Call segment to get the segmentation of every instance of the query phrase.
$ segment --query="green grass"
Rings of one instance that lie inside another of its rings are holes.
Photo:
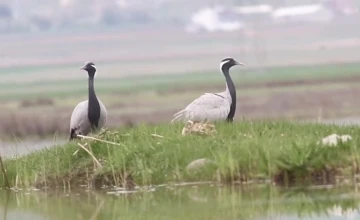
[[[218,133],[214,136],[181,136],[182,127],[178,124],[153,126],[147,125],[131,128],[124,128],[116,132],[107,132],[101,135],[101,139],[119,143],[120,146],[94,141],[81,141],[87,143],[94,155],[103,166],[94,171],[94,161],[82,148],[74,155],[75,150],[79,149],[75,142],[66,145],[40,151],[13,160],[7,159],[5,163],[11,185],[20,187],[43,186],[70,186],[75,188],[82,184],[109,185],[120,185],[125,181],[142,185],[158,184],[183,181],[216,180],[225,182],[272,179],[278,184],[309,183],[313,181],[329,181],[328,177],[333,180],[335,174],[346,176],[351,174],[353,166],[358,164],[360,154],[358,145],[360,128],[355,126],[343,127],[328,125],[282,122],[252,122],[246,121],[232,124],[218,123],[216,128]],[[337,147],[323,147],[315,144],[322,138],[333,133],[352,135],[353,141],[346,143],[342,143]],[[204,170],[195,174],[186,172],[186,167],[191,161],[205,157],[216,163],[208,166]],[[4,186],[4,176],[0,176],[0,183]],[[154,132],[164,138],[153,137]]]

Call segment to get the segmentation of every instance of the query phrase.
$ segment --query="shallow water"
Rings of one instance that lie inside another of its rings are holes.
[[[360,203],[360,197],[354,188],[310,189],[282,189],[268,186],[244,187],[230,187],[210,185],[200,186],[177,186],[157,187],[144,191],[139,190],[131,193],[97,192],[81,190],[75,192],[33,191],[5,192],[0,190],[0,219],[9,220],[25,219],[30,220],[61,220],[65,219],[80,220],[103,219],[107,220],[128,219],[229,219],[250,219],[259,220],[263,219],[296,220],[304,219],[323,220],[360,219],[359,207]]]
[[[360,117],[343,117],[345,118],[329,119],[322,120],[322,123],[332,124],[343,125],[360,125]]]
[[[0,141],[0,152],[1,156],[6,157],[12,157],[16,155],[19,156],[27,154],[33,151],[40,150],[45,148],[49,148],[57,145],[61,145],[67,142],[65,141],[67,140],[17,140],[19,141],[14,141],[10,142]]]

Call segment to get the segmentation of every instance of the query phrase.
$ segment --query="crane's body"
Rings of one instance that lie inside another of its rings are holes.
[[[107,112],[105,107],[102,102],[98,99],[100,106],[100,115],[97,126],[91,123],[88,116],[88,104],[89,102],[90,101],[86,100],[81,102],[75,107],[71,116],[70,125],[70,138],[74,138],[78,134],[82,135],[86,135],[92,132],[96,132],[100,130],[106,124],[107,116]]]
[[[79,103],[75,108],[72,113],[70,121],[70,140],[77,137],[77,135],[87,135],[92,132],[96,132],[100,130],[106,124],[107,118],[107,111],[104,105],[96,96],[94,88],[94,78],[96,70],[95,66],[92,62],[88,62],[80,69],[86,70],[89,76],[88,93],[89,99]]]
[[[224,75],[226,80],[226,91],[219,93],[206,93],[197,98],[183,109],[175,114],[173,120],[170,122],[181,121],[189,121],[187,120],[203,122],[208,121],[226,120],[232,122],[235,114],[236,106],[236,90],[232,80],[229,74],[229,70],[231,66],[238,65],[245,65],[238,62],[231,58],[226,58],[222,60],[220,65],[220,69]]]
[[[184,109],[176,113],[174,117],[173,121],[181,121],[185,120],[198,121],[207,121],[226,120],[229,114],[230,110],[231,103],[231,99],[226,91],[221,93],[206,93],[196,99],[191,103]]]

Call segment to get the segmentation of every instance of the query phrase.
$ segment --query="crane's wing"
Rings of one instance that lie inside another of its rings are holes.
[[[70,123],[70,138],[71,138],[77,134],[87,135],[90,131],[91,133],[91,126],[90,122],[88,118],[87,112],[88,106],[88,100],[85,101],[81,102],[75,107],[75,108],[71,116]]]
[[[178,112],[174,115],[174,119],[171,122],[187,120],[198,121],[206,121],[225,120],[230,112],[230,105],[229,101],[222,96],[218,94],[209,93],[205,93],[205,94],[196,99],[185,108],[185,109]]]

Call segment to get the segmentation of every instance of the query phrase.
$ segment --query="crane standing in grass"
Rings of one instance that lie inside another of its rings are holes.
[[[226,91],[219,93],[206,93],[196,99],[191,103],[184,109],[180,111],[175,114],[173,120],[170,122],[181,121],[188,121],[201,122],[221,120],[225,120],[232,123],[235,114],[236,108],[236,89],[234,84],[230,76],[229,71],[230,68],[235,65],[245,65],[236,61],[232,58],[226,58],[221,61],[220,66],[220,71],[224,74],[226,81]]]
[[[100,130],[105,124],[107,119],[107,111],[105,107],[101,101],[97,99],[94,88],[94,78],[96,71],[95,64],[91,62],[87,62],[81,69],[87,71],[89,76],[88,81],[88,100],[83,101],[78,104],[75,108],[71,116],[70,125],[70,140],[75,138],[79,135],[87,135],[88,133]]]

